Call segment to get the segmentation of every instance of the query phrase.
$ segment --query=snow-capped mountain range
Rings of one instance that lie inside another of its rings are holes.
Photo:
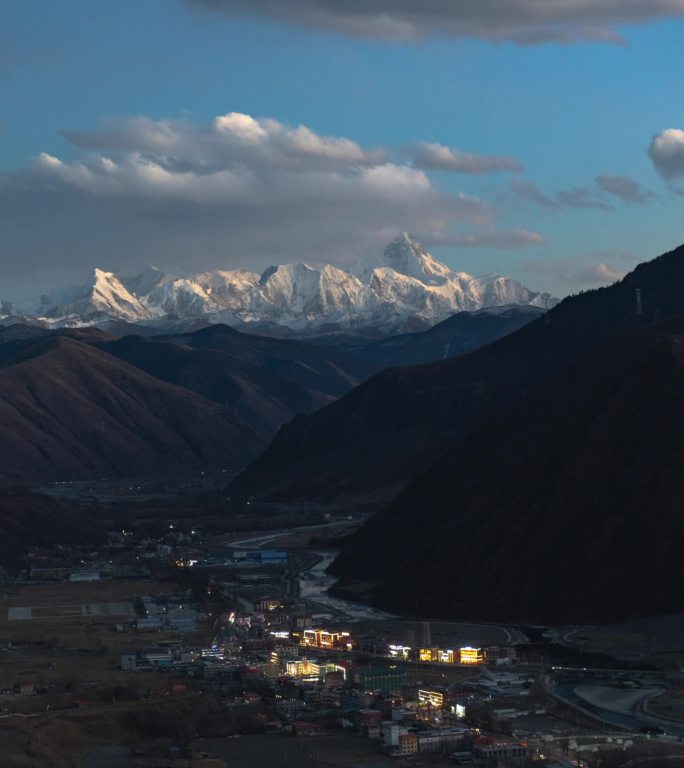
[[[394,332],[410,327],[430,326],[458,312],[515,304],[549,308],[558,301],[548,294],[532,291],[514,279],[497,275],[477,277],[454,271],[435,259],[410,234],[404,233],[387,246],[381,255],[360,261],[353,270],[347,271],[331,265],[315,268],[303,263],[269,267],[261,275],[241,269],[208,271],[184,278],[172,276],[150,266],[132,278],[95,268],[89,281],[83,285],[43,296],[35,305],[13,313],[52,327],[104,325],[113,321],[162,326],[192,321],[221,322],[236,327],[276,324],[300,333],[314,333],[326,330],[346,330],[370,326],[386,332]],[[5,316],[10,312],[5,301]]]

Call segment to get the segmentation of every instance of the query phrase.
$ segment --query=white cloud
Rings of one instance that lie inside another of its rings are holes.
[[[214,120],[213,124],[217,131],[238,137],[247,142],[258,142],[266,139],[268,135],[266,129],[261,125],[259,121],[248,115],[239,113],[229,113],[222,116],[217,116]]]
[[[407,147],[407,152],[411,156],[416,167],[432,170],[441,170],[460,173],[473,174],[481,174],[496,171],[503,171],[522,172],[522,166],[515,158],[490,155],[480,155],[463,152],[437,143],[421,142]]]
[[[33,175],[35,181],[51,182],[60,181],[67,187],[95,196],[106,197],[123,197],[134,195],[138,198],[178,199],[200,203],[216,203],[246,199],[255,189],[255,179],[247,169],[221,169],[209,174],[199,175],[190,171],[172,171],[160,161],[135,153],[129,154],[116,161],[108,157],[94,154],[76,162],[66,163],[46,153],[41,153],[34,162]]]
[[[115,269],[133,269],[150,262],[175,271],[251,265],[256,271],[276,261],[350,262],[366,251],[380,248],[399,231],[411,230],[458,245],[513,247],[537,244],[541,236],[523,231],[498,232],[494,207],[479,198],[442,189],[434,183],[426,170],[406,162],[401,152],[363,146],[347,138],[323,136],[304,126],[290,127],[272,119],[229,113],[203,125],[187,120],[151,120],[145,117],[108,121],[93,131],[65,132],[75,151],[69,159],[42,153],[26,168],[0,175],[0,233],[5,247],[0,265],[0,281],[19,281],[37,270],[62,269],[80,270],[98,265]]]
[[[680,176],[684,176],[684,130],[678,129],[667,129],[654,136],[651,142],[648,152],[652,162],[656,169],[664,179],[671,180]]]
[[[361,166],[374,166],[387,160],[387,151],[380,149],[366,149],[346,138],[321,136],[304,126],[292,128],[270,118],[255,118],[249,115],[232,112],[215,118],[209,125],[200,125],[184,120],[169,120],[153,121],[144,117],[106,121],[101,129],[94,131],[65,131],[64,136],[76,147],[95,150],[127,152],[153,156],[157,162],[174,170],[191,170],[201,173],[209,173],[243,163],[253,167],[264,166],[271,167],[280,166],[292,169],[309,169],[332,170],[353,164]]]
[[[622,39],[619,30],[623,25],[639,25],[660,20],[684,17],[684,0],[185,0],[188,5],[220,11],[233,16],[257,16],[349,36],[396,41],[420,39],[429,36],[460,38],[477,38],[494,41],[507,40],[526,45],[547,42],[564,43],[587,39],[601,41],[618,42]]]

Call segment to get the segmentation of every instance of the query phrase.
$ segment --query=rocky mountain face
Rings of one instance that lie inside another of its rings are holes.
[[[348,543],[334,566],[343,593],[412,615],[502,621],[554,623],[598,623],[643,615],[682,611],[684,603],[679,587],[684,571],[680,550],[684,534],[682,470],[684,458],[684,321],[637,328],[607,343],[514,404],[456,445]]]
[[[390,495],[431,466],[445,451],[491,419],[505,416],[506,410],[552,376],[558,375],[615,335],[640,326],[682,314],[681,287],[684,283],[684,247],[641,265],[617,284],[571,297],[521,329],[485,347],[459,357],[422,366],[384,370],[332,404],[307,417],[300,418],[282,428],[267,450],[234,482],[234,492],[274,499],[328,499],[361,494]],[[636,304],[636,288],[641,291],[641,308]]]
[[[301,334],[367,327],[386,333],[430,327],[457,312],[514,304],[548,308],[558,302],[548,294],[533,292],[514,279],[495,275],[476,278],[450,269],[435,259],[411,236],[405,233],[386,247],[382,255],[360,262],[351,272],[329,265],[317,268],[304,264],[272,266],[259,275],[245,270],[218,270],[181,278],[166,274],[151,266],[136,276],[128,277],[97,269],[85,285],[46,295],[35,305],[25,309],[25,319],[31,318],[51,327],[94,325],[105,326],[113,321],[171,327],[198,321],[222,323],[242,329],[276,325]],[[17,313],[6,303],[4,316]]]

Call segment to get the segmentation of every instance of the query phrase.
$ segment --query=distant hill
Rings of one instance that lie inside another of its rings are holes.
[[[684,538],[684,486],[681,481],[684,458],[684,322],[635,330],[600,348],[458,444],[350,541],[334,565],[341,591],[408,614],[521,622],[600,622],[684,610],[680,586],[684,573],[680,547]]]
[[[13,345],[0,345],[0,472],[0,480],[7,482],[140,475],[195,471],[208,465],[236,469],[258,453],[263,444],[257,435],[226,410],[188,390],[154,379],[140,370],[86,343],[63,336],[54,336],[29,343],[17,350]]]
[[[324,349],[301,340],[277,338],[240,332],[219,323],[191,333],[159,336],[153,340],[158,343],[173,343],[194,349],[225,353],[235,359],[260,368],[265,372],[297,382],[312,391],[334,396],[344,393],[366,375],[365,367],[343,351]]]
[[[265,442],[269,441],[278,429],[298,414],[309,413],[329,403],[355,386],[363,376],[364,367],[352,358],[338,351],[327,350],[301,342],[257,336],[238,332],[224,325],[215,325],[192,333],[170,336],[158,336],[148,339],[132,336],[99,344],[99,348],[161,380],[189,389],[219,404],[252,430]]]
[[[570,297],[541,317],[501,340],[460,357],[423,366],[383,371],[336,402],[307,417],[300,418],[282,428],[269,447],[234,483],[233,492],[273,499],[327,499],[362,494],[391,494],[429,467],[447,449],[538,386],[544,380],[563,371],[615,334],[682,313],[682,288],[684,284],[684,246],[640,266],[615,285]],[[643,313],[637,314],[635,290],[640,289]]]
[[[326,406],[388,363],[457,354],[462,348],[496,338],[542,312],[532,307],[512,307],[477,313],[462,313],[426,332],[386,339],[370,350],[320,344],[242,333],[220,323],[192,332],[146,337],[131,335],[120,337],[93,327],[52,329],[19,323],[0,329],[0,415],[6,414],[0,433],[8,449],[0,459],[0,482],[69,479],[192,471],[202,466],[238,469],[255,457],[268,443],[280,427],[295,418]]]
[[[456,357],[479,348],[513,332],[543,315],[546,310],[531,306],[510,305],[504,307],[457,313],[428,330],[391,336],[377,341],[361,341],[350,338],[338,341],[333,347],[360,361],[368,375],[390,367],[403,367],[432,362]],[[325,339],[319,339],[318,343],[323,344]]]

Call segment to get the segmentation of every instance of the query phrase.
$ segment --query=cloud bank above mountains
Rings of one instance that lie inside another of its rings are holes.
[[[9,247],[1,268],[6,275],[48,267],[91,268],[93,261],[117,268],[135,268],[152,261],[168,268],[194,269],[251,265],[256,269],[274,262],[310,260],[349,263],[365,251],[378,249],[403,229],[469,246],[506,247],[539,244],[542,235],[524,230],[499,230],[495,208],[479,197],[445,189],[432,181],[426,169],[446,165],[452,173],[477,174],[517,170],[520,164],[512,158],[472,154],[439,145],[420,144],[395,151],[386,147],[365,147],[347,138],[320,135],[306,126],[289,127],[276,120],[232,112],[204,124],[185,119],[157,120],[141,117],[105,121],[94,130],[63,132],[72,149],[65,159],[43,152],[26,167],[0,176],[0,197],[4,214],[0,229]],[[437,158],[427,162],[438,146]]]
[[[548,42],[565,43],[588,40],[617,43],[622,42],[621,27],[684,17],[684,0],[419,0],[284,0],[184,0],[188,6],[217,11],[236,17],[264,17],[313,29],[349,36],[390,41],[419,40],[426,37],[475,38],[496,42],[509,41],[526,46]]]
[[[587,209],[610,214],[618,206],[646,205],[655,195],[630,177],[616,174],[597,175],[592,181],[549,195],[523,176],[523,165],[517,158],[496,154],[477,154],[425,140],[396,148],[364,146],[346,137],[321,135],[305,125],[291,127],[274,119],[229,112],[203,124],[189,119],[157,120],[139,117],[106,120],[94,129],[62,132],[71,147],[62,157],[43,152],[23,168],[0,174],[0,232],[5,246],[0,266],[0,281],[5,296],[34,278],[77,281],[97,263],[114,270],[134,271],[151,262],[177,274],[204,269],[246,267],[258,271],[272,263],[301,262],[351,264],[363,253],[377,252],[400,231],[411,230],[431,246],[514,250],[545,245],[545,236],[515,219],[529,207],[554,215],[565,209]],[[684,173],[684,131],[666,130],[655,137],[648,152],[657,170],[668,183]],[[479,179],[489,175],[513,177],[511,195],[498,198],[491,184],[488,193],[497,203],[454,189],[458,179]]]

